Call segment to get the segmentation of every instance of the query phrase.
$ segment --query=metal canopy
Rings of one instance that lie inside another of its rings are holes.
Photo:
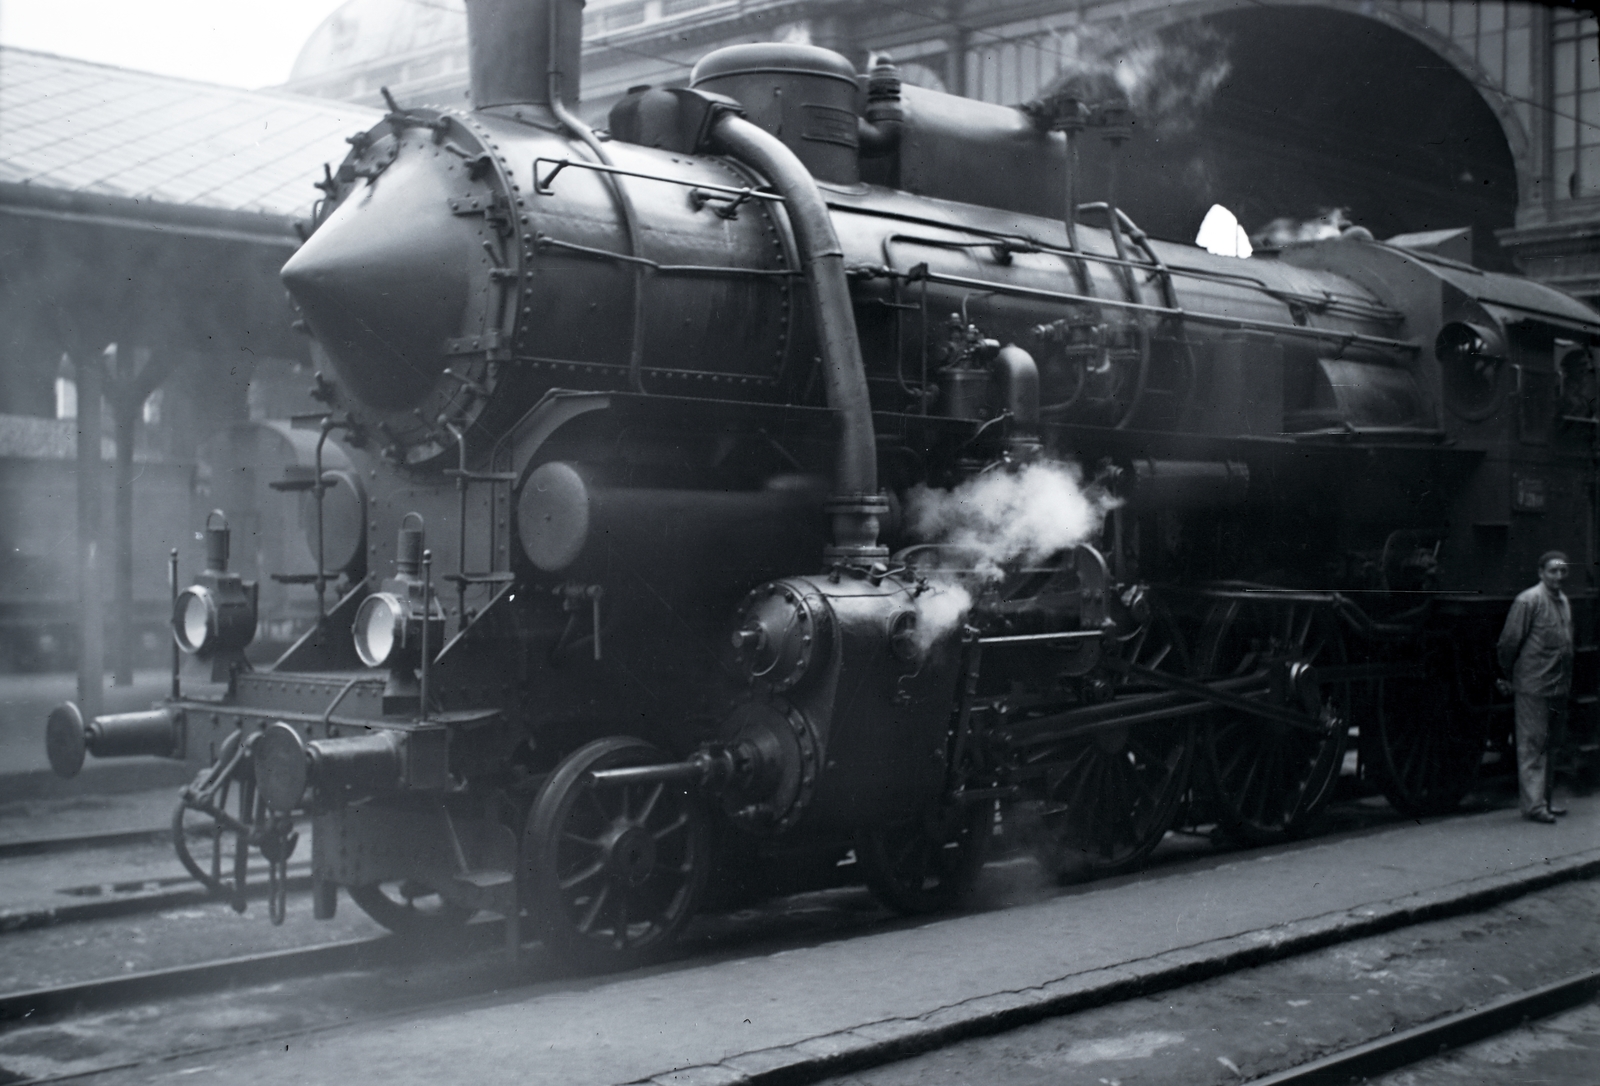
[[[81,193],[278,216],[304,215],[318,194],[311,186],[325,161],[339,162],[345,152],[344,137],[373,125],[382,115],[366,107],[288,94],[223,87],[0,46],[0,181]]]

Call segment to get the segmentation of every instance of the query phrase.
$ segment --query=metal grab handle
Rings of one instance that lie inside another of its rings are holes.
[[[242,819],[234,819],[225,810],[231,785],[246,756],[245,747],[236,732],[224,745],[217,763],[200,773],[195,782],[184,789],[172,818],[173,841],[176,854],[186,870],[212,894],[221,895],[227,891],[221,871],[222,836],[226,831],[245,836],[250,830]],[[192,810],[211,818],[212,854],[211,872],[204,871],[193,857],[188,847],[185,814]],[[241,803],[241,816],[248,817],[248,809]]]

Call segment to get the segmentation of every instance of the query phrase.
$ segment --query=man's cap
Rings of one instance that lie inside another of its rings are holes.
[[[1538,568],[1542,571],[1551,561],[1559,561],[1565,564],[1569,564],[1568,556],[1564,552],[1557,550],[1547,551],[1539,557]]]

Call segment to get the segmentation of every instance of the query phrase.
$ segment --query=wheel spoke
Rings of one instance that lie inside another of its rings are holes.
[[[1066,801],[1069,811],[1079,817],[1090,810],[1091,805],[1084,801],[1085,792],[1092,793],[1091,785],[1097,782],[1098,774],[1098,760],[1092,756],[1092,751],[1086,750],[1074,766],[1075,772],[1070,776],[1071,786]]]
[[[614,944],[618,950],[626,950],[629,940],[629,922],[628,895],[625,891],[617,895],[616,913],[613,930]]]
[[[1138,663],[1145,643],[1148,638],[1148,626],[1140,627],[1128,644],[1126,658],[1131,662]]]
[[[643,825],[648,822],[665,789],[665,782],[656,782],[654,787],[648,796],[635,819],[636,824]]]
[[[558,885],[562,891],[567,891],[592,879],[601,873],[605,867],[605,861],[603,857],[574,874],[559,880]]]
[[[613,816],[600,801],[597,791],[594,787],[583,787],[582,794],[588,801],[599,815],[604,823],[608,824],[613,821]]]
[[[1143,736],[1131,731],[1127,744],[1127,749],[1139,759],[1142,764],[1150,766],[1164,765],[1165,760],[1144,743]]]
[[[1401,756],[1400,764],[1397,768],[1397,775],[1402,782],[1409,782],[1415,779],[1415,770],[1422,756],[1420,745],[1414,741],[1414,737],[1408,736],[1405,745],[1398,752]]]
[[[1252,754],[1254,747],[1247,735],[1244,740],[1232,748],[1232,755],[1224,765],[1220,766],[1219,776],[1225,782],[1234,778],[1236,769],[1244,759]],[[1228,730],[1238,730],[1236,727]],[[1218,742],[1216,746],[1222,746]]]
[[[1251,787],[1261,762],[1261,753],[1260,749],[1252,751],[1245,751],[1250,757],[1249,767],[1244,779],[1237,791],[1241,805],[1248,799],[1251,795]]]
[[[1145,774],[1130,771],[1129,776],[1135,786],[1149,805],[1152,810],[1159,808],[1161,801],[1161,795],[1156,789],[1152,788],[1145,778]]]
[[[611,882],[605,882],[595,897],[591,899],[590,903],[582,918],[577,925],[577,932],[587,935],[590,931],[601,910],[605,905],[609,897],[611,886]]]
[[[684,829],[691,823],[688,813],[681,813],[675,820],[662,828],[651,832],[652,838],[657,841],[663,840],[672,834]]]
[[[1307,607],[1303,621],[1299,625],[1290,642],[1290,646],[1304,646],[1309,639],[1316,613],[1314,608]]]

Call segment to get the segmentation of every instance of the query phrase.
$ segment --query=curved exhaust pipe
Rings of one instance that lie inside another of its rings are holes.
[[[783,141],[729,110],[718,117],[709,133],[713,147],[747,164],[765,176],[785,201],[817,322],[828,406],[840,414],[842,423],[835,473],[835,493],[827,507],[833,522],[833,544],[824,552],[830,564],[848,561],[872,561],[887,557],[887,549],[878,542],[880,519],[888,513],[888,499],[878,492],[875,433],[867,384],[844,265],[844,255],[825,202],[811,174]]]

